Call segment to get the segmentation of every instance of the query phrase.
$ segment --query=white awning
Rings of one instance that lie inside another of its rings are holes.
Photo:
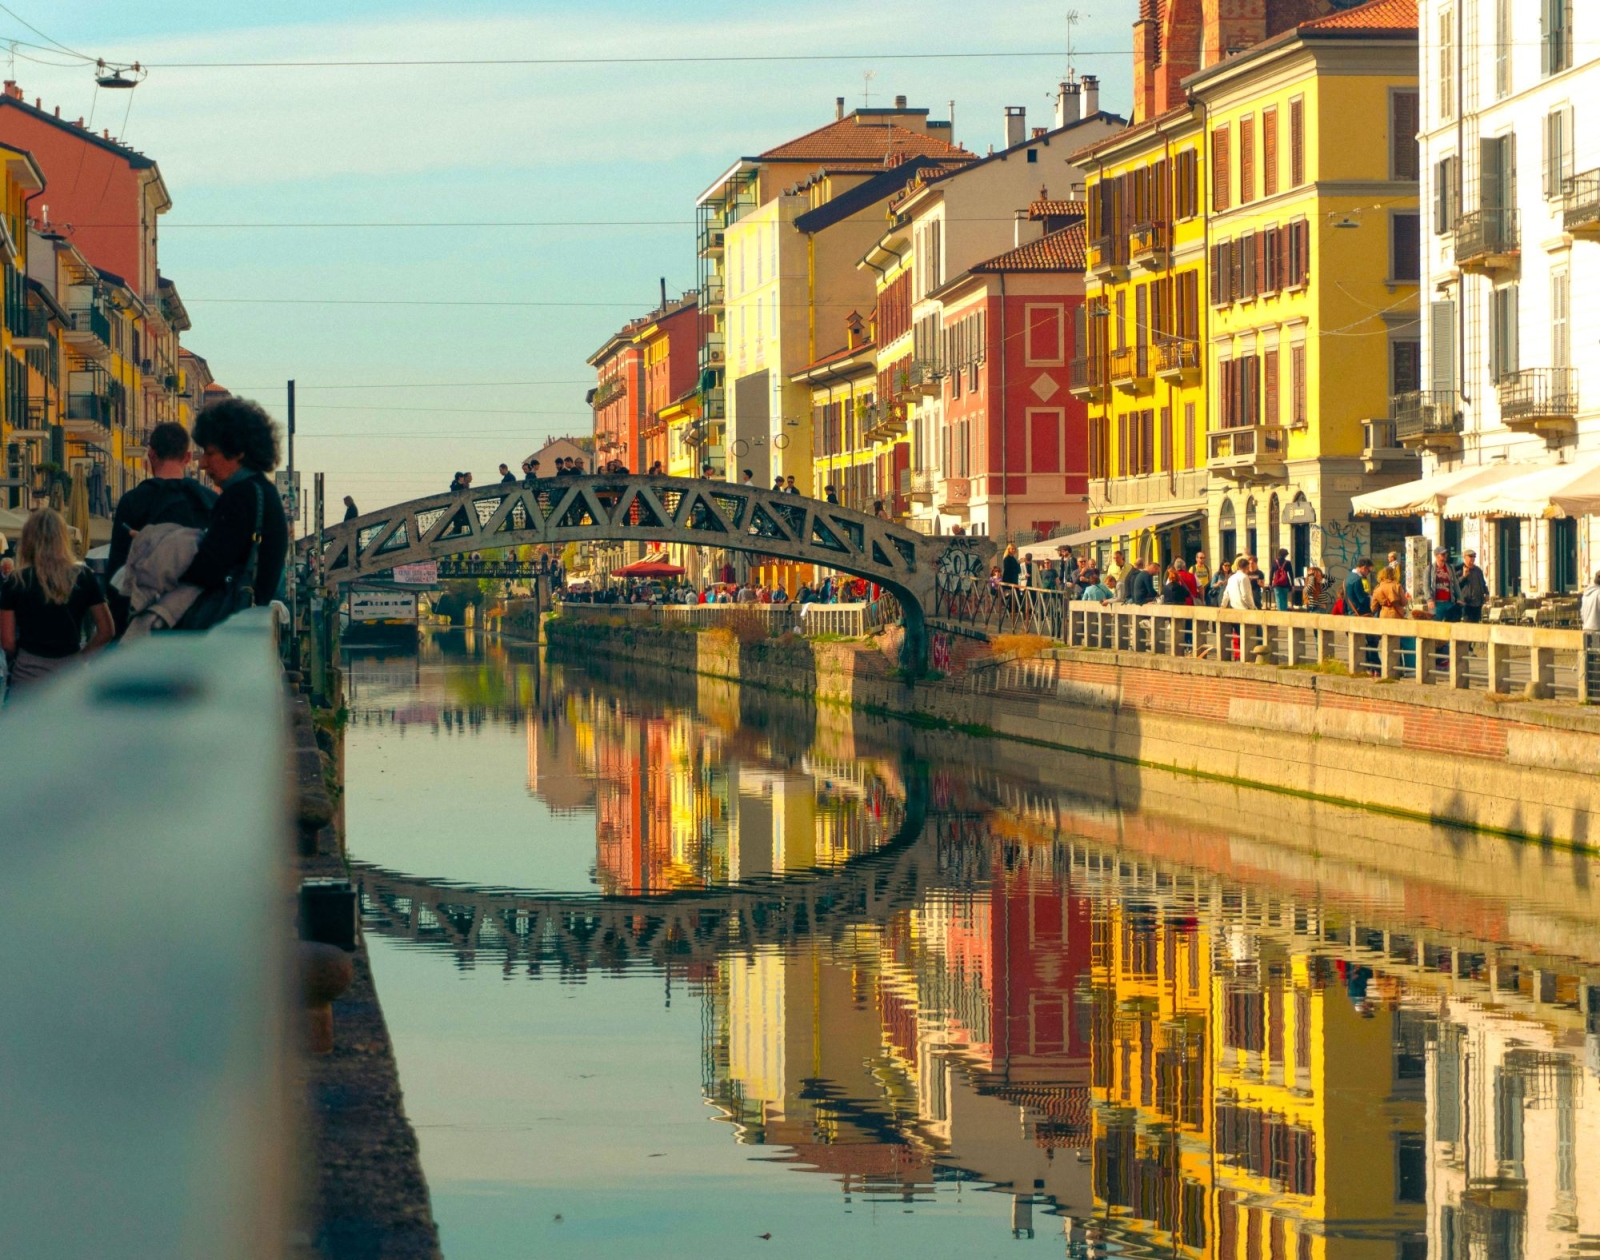
[[[1054,537],[1019,548],[1019,556],[1032,556],[1036,558],[1054,558],[1060,548],[1077,546],[1158,529],[1166,529],[1201,517],[1203,513],[1199,510],[1147,514],[1071,534]]]
[[[1580,460],[1530,469],[1525,466],[1517,475],[1454,497],[1444,508],[1446,517],[1501,516],[1528,518],[1571,518],[1600,514],[1600,455]]]
[[[1495,484],[1525,469],[1505,462],[1454,470],[1355,496],[1350,510],[1354,516],[1415,516],[1441,513],[1453,496]]]

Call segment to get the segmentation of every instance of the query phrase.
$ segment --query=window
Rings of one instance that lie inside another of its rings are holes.
[[[1495,89],[1497,100],[1510,95],[1512,89],[1511,52],[1513,43],[1512,32],[1512,0],[1495,0]]]
[[[1174,314],[1175,320],[1175,331],[1178,336],[1190,339],[1197,339],[1199,333],[1198,270],[1191,269],[1177,274],[1174,278],[1175,288]]]
[[[1417,137],[1419,128],[1418,107],[1418,94],[1414,91],[1392,91],[1390,98],[1391,144],[1390,179],[1402,181],[1416,181],[1419,176],[1419,145]]]
[[[1573,109],[1569,106],[1552,110],[1546,115],[1543,132],[1543,194],[1548,199],[1562,196],[1564,182],[1573,176]]]
[[[1268,294],[1276,293],[1281,288],[1281,278],[1279,270],[1279,251],[1278,246],[1279,232],[1276,225],[1268,224],[1258,236],[1261,247],[1261,257],[1258,272],[1261,292]]]
[[[1270,197],[1276,194],[1278,190],[1277,119],[1277,107],[1270,107],[1263,110],[1261,121],[1262,137],[1262,192],[1264,197]]]
[[[1541,14],[1541,73],[1547,77],[1570,68],[1572,64],[1572,0],[1540,0]]]
[[[1280,230],[1284,239],[1284,251],[1286,255],[1286,288],[1303,288],[1309,279],[1309,222],[1302,219],[1286,225]]]
[[[1451,393],[1456,389],[1456,372],[1455,368],[1457,337],[1454,301],[1433,301],[1429,308],[1429,328],[1430,362],[1429,386],[1431,390]]]
[[[1241,247],[1242,259],[1240,295],[1243,300],[1253,300],[1257,293],[1257,276],[1258,236],[1253,233],[1242,238],[1236,243]]]
[[[1434,231],[1436,235],[1445,235],[1453,232],[1460,213],[1460,167],[1458,158],[1452,154],[1438,162],[1434,170]]]
[[[1196,429],[1196,406],[1192,401],[1184,404],[1184,450],[1185,466],[1189,468],[1196,467],[1197,434]]]
[[[1518,335],[1518,284],[1512,283],[1490,291],[1490,377],[1496,381],[1517,371],[1519,358]]]
[[[1304,112],[1304,100],[1298,98],[1290,101],[1290,187],[1297,188],[1304,184],[1306,176]]]
[[[1304,343],[1293,345],[1291,352],[1291,423],[1296,427],[1302,427],[1308,424],[1307,392],[1307,370],[1306,347]]]
[[[1154,409],[1144,409],[1138,413],[1137,419],[1138,423],[1138,461],[1137,472],[1142,475],[1150,475],[1154,470]]]
[[[1198,192],[1198,167],[1196,151],[1191,147],[1179,151],[1174,161],[1173,214],[1175,219],[1195,217],[1200,211]]]
[[[1420,217],[1417,213],[1392,213],[1390,217],[1391,237],[1391,278],[1396,281],[1414,283],[1420,281],[1421,262]]]
[[[1247,116],[1239,121],[1239,152],[1240,174],[1239,200],[1241,205],[1252,202],[1255,198],[1255,122],[1253,117]]]
[[[1224,241],[1214,244],[1211,249],[1210,266],[1210,292],[1211,306],[1227,306],[1232,301],[1230,284],[1231,266],[1231,246],[1229,242]]]
[[[1055,473],[1061,471],[1061,434],[1064,412],[1059,409],[1041,409],[1029,408],[1027,414],[1030,442],[1030,471],[1036,473]]]
[[[1437,79],[1439,94],[1437,105],[1437,117],[1444,122],[1455,116],[1457,90],[1456,85],[1455,18],[1454,11],[1444,11],[1439,14],[1438,63]]]
[[[1031,164],[1036,164],[1038,160],[1038,149],[1031,148],[1026,151],[1026,161]]]
[[[1390,345],[1390,392],[1392,396],[1420,390],[1420,341],[1412,338],[1395,338]]]
[[[1270,425],[1277,424],[1280,416],[1279,391],[1279,352],[1275,349],[1266,352],[1263,358],[1263,372],[1264,380],[1263,423]]]
[[[1169,473],[1173,471],[1174,446],[1173,441],[1172,412],[1170,407],[1163,407],[1160,411],[1160,458],[1159,467],[1162,472]]]
[[[1578,567],[1578,520],[1569,517],[1550,520],[1551,588],[1554,592],[1571,593],[1579,590]]]
[[[1214,129],[1212,135],[1212,212],[1223,212],[1229,209],[1231,159],[1230,128],[1225,125]]]
[[[1422,1204],[1427,1202],[1427,1151],[1424,1134],[1396,1134],[1396,1203]]]
[[[1551,362],[1553,367],[1564,368],[1571,365],[1570,308],[1570,273],[1564,270],[1552,272],[1550,277],[1551,295]]]

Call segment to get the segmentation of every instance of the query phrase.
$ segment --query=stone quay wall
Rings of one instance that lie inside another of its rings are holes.
[[[884,652],[871,642],[741,641],[733,634],[553,620],[545,626],[551,645],[710,676],[835,704],[1021,741],[1425,820],[1584,848],[1600,847],[1600,709],[1337,676],[1309,670],[1165,658],[1082,649],[1044,648],[1028,659],[962,642],[947,677],[911,682],[897,676]]]

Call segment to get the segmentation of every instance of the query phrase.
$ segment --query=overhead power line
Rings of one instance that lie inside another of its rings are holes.
[[[487,387],[513,387],[594,384],[595,377],[555,379],[525,381],[495,381],[477,380],[465,382],[385,382],[320,384],[296,382],[296,391],[315,390],[407,389]],[[284,381],[277,381],[272,384],[256,386],[238,385],[229,388],[257,392],[284,388]]]
[[[882,52],[792,53],[725,55],[584,56],[508,58],[442,58],[304,59],[290,60],[145,62],[149,69],[225,69],[510,66],[733,64],[753,64],[791,62],[873,62],[943,60],[1015,59],[1060,58],[1059,50],[1030,49],[1026,50],[996,50],[886,53]],[[1074,57],[1132,56],[1132,48],[1090,50],[1074,49]]]

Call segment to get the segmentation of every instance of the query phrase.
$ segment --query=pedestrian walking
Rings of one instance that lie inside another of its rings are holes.
[[[825,500],[827,503],[837,505],[839,501],[837,495],[835,486],[830,484],[825,486]]]
[[[1181,573],[1175,565],[1167,570],[1161,592],[1160,601],[1165,606],[1192,606],[1195,602],[1190,583],[1182,580],[1190,576],[1185,572]]]
[[[1000,578],[1002,585],[1015,586],[1020,584],[1021,574],[1021,565],[1015,544],[1008,544],[1003,555]]]
[[[1585,631],[1600,632],[1600,572],[1596,572],[1591,582],[1582,592],[1580,603],[1581,628]]]
[[[1461,621],[1474,624],[1481,623],[1483,610],[1489,596],[1487,585],[1483,572],[1477,565],[1476,551],[1468,550],[1463,553],[1463,564],[1458,576],[1457,589]]]
[[[1235,559],[1232,575],[1228,578],[1221,596],[1220,607],[1243,610],[1256,610],[1258,606],[1256,598],[1256,587],[1251,579],[1249,557],[1240,556]]]
[[[345,506],[345,510],[343,520],[348,521],[354,519],[360,515],[359,510],[352,496],[346,495],[343,500]]]
[[[1320,566],[1308,566],[1303,593],[1303,605],[1306,612],[1324,614],[1328,612],[1332,603],[1333,593]]]
[[[1195,559],[1191,567],[1192,574],[1199,588],[1203,590],[1211,584],[1213,574],[1205,552],[1201,551],[1196,554]]]
[[[278,464],[279,441],[276,426],[261,406],[243,399],[228,398],[205,407],[195,419],[193,440],[200,449],[200,467],[222,491],[193,561],[181,579],[203,589],[179,628],[206,629],[247,605],[265,606],[277,596],[288,556],[289,530],[281,498],[268,476]]]
[[[0,581],[0,651],[13,658],[9,675],[11,688],[29,685],[51,675],[77,657],[101,649],[114,635],[113,619],[96,577],[73,556],[66,520],[52,508],[40,508],[29,517],[21,533],[17,566],[11,576]],[[93,618],[94,630],[86,645],[81,637],[85,616]]]
[[[1401,582],[1398,565],[1390,564],[1381,571],[1378,582],[1373,591],[1371,601],[1379,619],[1410,619],[1411,598]],[[1405,672],[1411,672],[1414,668],[1415,638],[1401,638],[1400,668]]]
[[[1367,583],[1373,568],[1371,558],[1363,556],[1359,558],[1345,581],[1343,597],[1345,615],[1364,616],[1372,616],[1372,608]]]
[[[1445,548],[1438,548],[1434,554],[1434,561],[1429,576],[1434,619],[1443,622],[1458,622],[1461,618],[1459,595],[1459,580]]]
[[[1278,611],[1289,611],[1290,599],[1294,586],[1294,576],[1288,550],[1280,548],[1273,561],[1270,579],[1270,586]]]
[[[1125,576],[1123,598],[1124,602],[1140,606],[1156,602],[1158,598],[1157,581],[1155,574],[1160,574],[1159,566],[1152,561],[1149,565],[1134,565],[1129,567]]]
[[[741,471],[740,485],[748,486],[754,483],[753,470],[746,468]]]
[[[1184,585],[1190,597],[1187,602],[1190,606],[1200,603],[1202,588],[1196,577],[1189,569],[1185,561],[1177,559],[1173,561],[1172,570],[1178,581]]]
[[[516,484],[517,478],[511,471],[506,463],[500,463],[499,468],[501,476],[500,480],[502,485],[512,485]]]
[[[147,439],[145,461],[149,477],[122,495],[113,515],[111,536],[104,577],[109,593],[107,598],[118,637],[126,631],[130,613],[128,600],[110,586],[127,559],[136,533],[144,527],[167,523],[203,530],[208,524],[218,495],[188,475],[191,444],[189,432],[179,423],[164,422],[154,426]]]

